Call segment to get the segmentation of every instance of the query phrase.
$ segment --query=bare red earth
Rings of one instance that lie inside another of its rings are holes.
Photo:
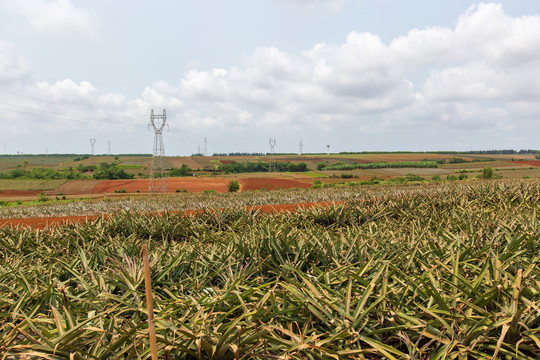
[[[31,191],[13,190],[4,190],[0,191],[0,197],[7,197],[26,196],[33,196],[41,193],[41,191]]]
[[[256,190],[265,188],[269,190],[273,190],[277,188],[281,189],[300,188],[308,188],[312,186],[312,184],[290,179],[276,178],[248,178],[244,179],[240,179],[238,180],[241,186],[241,191],[250,190]]]
[[[213,190],[217,192],[228,192],[227,188],[228,180],[221,178],[169,178],[168,183],[169,191],[172,192],[185,189],[190,192],[202,192],[205,190]],[[138,190],[141,192],[147,192],[149,184],[149,180],[145,179],[136,179],[134,180],[117,180],[101,181],[93,190],[92,194],[101,194],[112,193],[118,190],[124,189],[127,192],[134,193]]]
[[[35,218],[5,219],[0,219],[0,228],[8,226],[15,227],[29,227],[39,229],[51,228],[90,221],[96,220],[99,216],[95,215],[90,216],[51,217]],[[336,204],[340,204],[343,202],[320,202],[314,203],[309,203],[286,204],[280,205],[267,205],[247,207],[244,209],[247,211],[259,211],[265,213],[271,213],[294,212],[299,209],[318,207],[326,208]],[[189,210],[181,212],[186,216],[192,216],[198,213],[202,212],[202,210]],[[104,218],[109,218],[111,215],[103,215]]]
[[[527,166],[540,167],[540,160],[527,160],[525,161],[514,161],[511,163],[519,164]]]

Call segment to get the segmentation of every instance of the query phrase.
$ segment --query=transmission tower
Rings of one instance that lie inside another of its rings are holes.
[[[204,137],[204,156],[207,156],[207,139],[208,138]]]
[[[90,140],[91,148],[91,154],[94,155],[94,146],[96,142],[96,139],[95,138],[91,138]]]
[[[303,144],[301,140],[299,143],[299,155],[302,155],[303,151],[302,152],[303,148]]]
[[[108,140],[108,154],[111,155],[111,140]]]
[[[163,109],[163,115],[154,115],[153,109],[151,110],[150,121],[148,127],[152,126],[154,130],[154,134],[153,155],[150,169],[149,192],[157,192],[164,193],[168,192],[168,182],[164,172],[165,168],[164,163],[164,145],[162,135],[164,127],[169,125],[166,122],[166,110]]]
[[[276,139],[274,138],[275,139],[270,138],[269,141],[270,150],[269,167],[269,172],[274,172],[276,171],[276,167],[275,163],[273,159],[275,152]]]

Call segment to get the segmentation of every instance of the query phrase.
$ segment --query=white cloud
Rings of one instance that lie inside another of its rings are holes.
[[[426,82],[424,92],[427,98],[435,100],[443,100],[447,101],[456,100],[462,101],[463,100],[482,100],[497,99],[506,94],[505,88],[510,84],[505,84],[506,75],[497,71],[484,62],[478,62],[465,66],[449,68],[432,74]]]
[[[398,133],[395,138],[404,145],[420,132],[427,137],[418,140],[419,144],[430,141],[427,134],[440,134],[439,141],[446,141],[444,133],[464,130],[467,135],[451,144],[459,144],[489,133],[493,139],[526,126],[533,126],[540,116],[540,58],[540,16],[514,17],[506,15],[500,6],[495,4],[481,4],[470,8],[457,20],[456,28],[434,27],[413,30],[385,44],[377,34],[351,32],[341,44],[320,43],[301,53],[292,54],[273,47],[259,47],[240,64],[229,68],[191,69],[178,82],[157,81],[146,86],[136,100],[129,100],[119,94],[104,92],[84,81],[78,83],[68,79],[52,83],[40,82],[27,86],[27,94],[59,103],[81,106],[87,109],[105,109],[107,114],[97,113],[85,116],[124,126],[132,126],[134,121],[146,128],[149,110],[167,108],[171,123],[183,131],[224,136],[246,133],[249,138],[269,134],[309,134],[313,137],[334,133],[339,138],[356,140],[359,135]],[[0,81],[13,81],[24,77],[29,65],[12,45],[0,42],[0,66],[15,66],[23,70],[8,76],[0,72]],[[63,111],[53,104],[41,105],[48,111]]]
[[[15,1],[4,1],[5,5],[25,18],[32,29],[38,32],[43,33],[67,36],[82,37],[91,38],[95,36],[95,21],[93,16],[89,11],[75,7],[69,0],[19,0]]]
[[[0,40],[0,83],[19,81],[29,73],[29,62],[18,50],[13,44]]]
[[[461,50],[461,56],[468,58],[479,57],[506,66],[518,66],[532,62],[538,64],[540,55],[540,19],[538,15],[513,18],[505,14],[500,4],[488,3],[471,6],[459,19],[455,31]]]
[[[337,11],[338,10],[342,7],[345,2],[350,1],[348,0],[277,0],[284,3],[291,3],[302,6],[325,6],[330,7],[333,11]]]
[[[479,129],[493,127],[493,120],[512,116],[511,109],[523,109],[520,113],[530,115],[535,107],[529,104],[540,100],[540,86],[530,83],[540,75],[540,66],[537,62],[537,39],[540,35],[540,21],[538,16],[513,18],[505,14],[497,4],[481,4],[470,8],[459,18],[455,29],[436,27],[410,30],[407,35],[396,38],[387,45],[376,34],[351,32],[344,43],[336,45],[320,43],[298,56],[284,52],[272,47],[257,49],[246,61],[243,67],[205,71],[191,70],[180,82],[181,93],[208,123],[208,116],[218,122],[247,126],[239,120],[236,112],[223,111],[224,105],[249,113],[255,127],[267,129],[293,130],[308,125],[329,131],[349,126],[361,126],[366,130],[400,127],[418,128],[430,123],[458,128]],[[527,98],[527,104],[514,102]],[[517,62],[528,66],[515,67]]]

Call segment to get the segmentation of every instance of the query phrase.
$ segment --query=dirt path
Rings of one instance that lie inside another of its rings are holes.
[[[108,219],[111,215],[91,215],[89,216],[52,217],[32,218],[8,219],[0,219],[0,228],[8,226],[15,227],[30,227],[36,229],[41,229],[64,226],[77,223],[82,223],[95,220],[101,216]],[[247,211],[253,211],[255,210],[264,213],[296,212],[299,209],[318,207],[322,207],[326,208],[336,204],[342,204],[343,202],[314,202],[309,203],[286,204],[278,205],[264,205],[247,207],[243,208]],[[204,210],[187,210],[182,212],[184,216],[192,216],[203,211]]]

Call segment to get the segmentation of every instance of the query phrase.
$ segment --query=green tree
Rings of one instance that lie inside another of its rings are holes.
[[[117,164],[105,163],[101,163],[98,168],[93,175],[94,179],[101,180],[127,179],[133,179],[135,175],[127,173],[122,169],[117,166]]]
[[[180,167],[182,168],[173,168],[170,170],[169,171],[169,176],[174,177],[193,176],[192,169],[190,168],[185,164],[184,164]]]

